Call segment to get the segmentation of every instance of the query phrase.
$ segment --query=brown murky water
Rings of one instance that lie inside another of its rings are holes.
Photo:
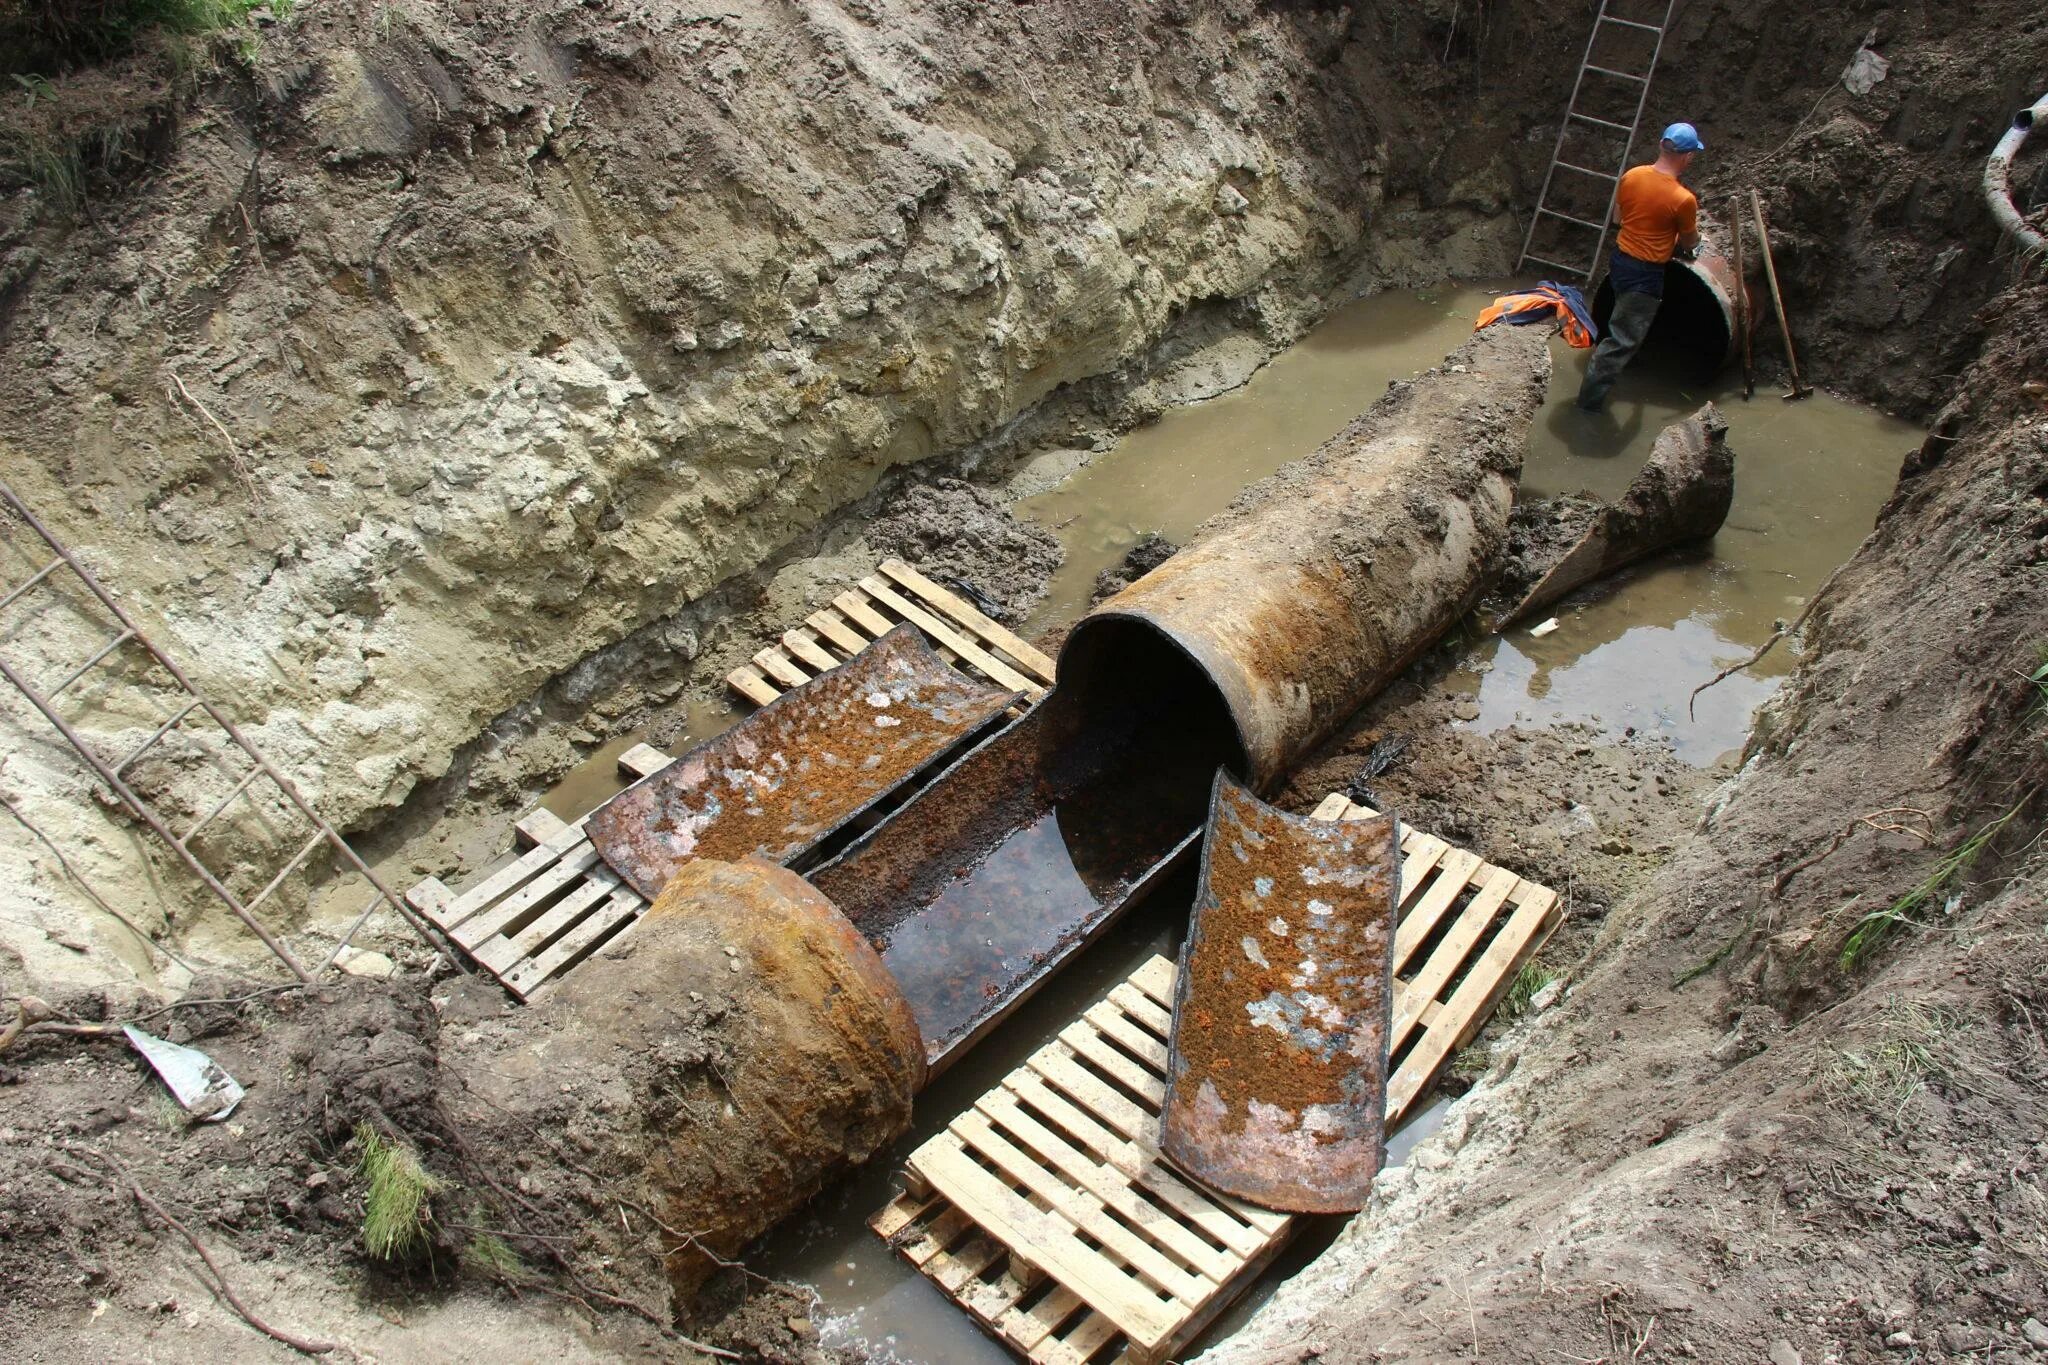
[[[1552,396],[1534,425],[1524,484],[1529,493],[1619,493],[1634,475],[1660,427],[1711,398],[1722,405],[1737,455],[1737,495],[1728,523],[1707,553],[1659,561],[1558,610],[1559,629],[1540,639],[1523,630],[1478,645],[1446,684],[1475,698],[1478,728],[1582,721],[1664,735],[1682,756],[1704,765],[1741,744],[1754,710],[1775,688],[1792,661],[1782,653],[1701,697],[1696,718],[1685,715],[1691,689],[1762,642],[1856,548],[1920,432],[1910,425],[1823,395],[1787,405],[1769,390],[1744,403],[1736,377],[1700,389],[1640,367],[1624,378],[1605,417],[1586,417],[1570,407],[1585,358],[1558,342]],[[1236,392],[1167,414],[1020,510],[1057,530],[1070,554],[1029,628],[1069,623],[1085,611],[1094,578],[1148,531],[1182,542],[1249,483],[1318,445],[1396,380],[1435,363],[1464,337],[1494,288],[1449,287],[1376,296],[1344,307]],[[749,1257],[758,1272],[818,1287],[820,1324],[831,1341],[865,1343],[879,1360],[1003,1362],[1010,1357],[868,1231],[864,1220],[887,1202],[899,1160],[1154,952],[1176,952],[1192,896],[1192,873],[1173,878],[919,1097],[917,1127],[893,1152],[828,1191]],[[1053,815],[1023,824],[973,861],[978,873],[999,874],[1012,863],[1050,870],[1055,894],[1070,844]],[[614,765],[623,740],[592,754],[546,801],[559,816],[576,818],[621,787]],[[1240,1326],[1274,1285],[1325,1245],[1341,1219],[1314,1227],[1210,1333],[1212,1340]],[[1443,1120],[1439,1103],[1389,1143],[1390,1166]],[[692,723],[692,743],[731,722],[729,710],[709,705]],[[1070,900],[1095,902],[1087,877],[1068,874]],[[1003,942],[1001,956],[1028,955],[1032,945]]]

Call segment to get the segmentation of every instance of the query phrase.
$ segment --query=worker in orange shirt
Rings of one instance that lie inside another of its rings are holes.
[[[1610,389],[1645,341],[1661,303],[1666,263],[1676,254],[1690,260],[1698,246],[1697,197],[1679,181],[1704,145],[1692,123],[1676,122],[1662,133],[1658,158],[1653,164],[1632,168],[1622,176],[1616,194],[1621,229],[1608,268],[1616,300],[1603,337],[1590,360],[1576,403],[1581,409],[1599,412]]]

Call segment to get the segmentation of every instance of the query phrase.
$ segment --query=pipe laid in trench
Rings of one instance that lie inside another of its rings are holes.
[[[998,1023],[1191,849],[1219,766],[1264,791],[1433,642],[1470,606],[1502,550],[1528,429],[1547,386],[1551,361],[1543,328],[1493,328],[1477,333],[1436,368],[1391,390],[1313,454],[1252,487],[1172,559],[1090,613],[1071,633],[1058,661],[1059,684],[1027,718],[978,747],[810,879],[880,950],[916,1016],[934,1075]]]
[[[1728,234],[1702,214],[1698,221],[1702,241],[1691,262],[1674,257],[1665,266],[1664,297],[1644,348],[1679,357],[1703,378],[1719,372],[1735,358],[1741,341],[1740,320],[1753,332],[1757,314],[1746,281],[1741,280],[1727,252]],[[1593,299],[1593,317],[1603,335],[1615,301],[1611,280],[1603,279]],[[1737,308],[1738,292],[1744,302]]]

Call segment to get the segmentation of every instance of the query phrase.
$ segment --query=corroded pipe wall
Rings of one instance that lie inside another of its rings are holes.
[[[1502,548],[1530,423],[1543,397],[1551,369],[1546,329],[1500,326],[1478,333],[1433,370],[1399,384],[1312,455],[1253,486],[1170,561],[1104,603],[1074,628],[1059,658],[1060,691],[1080,716],[1129,691],[1133,659],[1157,655],[1163,641],[1184,670],[1179,680],[1153,684],[1209,691],[1220,698],[1234,725],[1238,751],[1225,760],[1257,789],[1271,789],[1292,765],[1440,636],[1470,605]]]

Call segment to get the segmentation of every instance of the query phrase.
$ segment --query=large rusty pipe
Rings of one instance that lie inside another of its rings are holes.
[[[1071,714],[1082,718],[1142,688],[1204,690],[1229,715],[1236,750],[1218,757],[1257,790],[1270,790],[1310,749],[1407,666],[1469,607],[1503,546],[1529,426],[1551,374],[1545,328],[1494,327],[1477,333],[1436,368],[1393,386],[1373,406],[1310,456],[1251,487],[1171,560],[1098,607],[1073,629],[1059,657],[1060,693]]]

